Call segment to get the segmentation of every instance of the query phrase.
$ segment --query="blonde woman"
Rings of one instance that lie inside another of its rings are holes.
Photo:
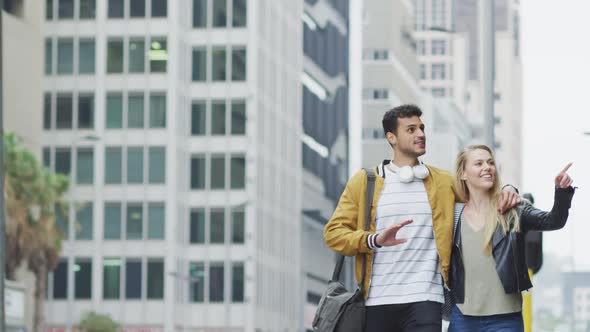
[[[472,331],[523,331],[521,292],[532,287],[527,270],[524,249],[524,238],[527,231],[534,230],[556,230],[565,226],[574,191],[571,185],[573,181],[567,173],[571,162],[555,177],[555,200],[551,212],[540,211],[527,202],[522,202],[516,207],[502,214],[498,212],[497,205],[500,189],[500,181],[491,149],[483,144],[467,147],[458,157],[456,165],[455,184],[458,196],[465,204],[456,204],[456,227],[454,236],[449,283],[450,292],[455,303],[450,316],[449,332]]]

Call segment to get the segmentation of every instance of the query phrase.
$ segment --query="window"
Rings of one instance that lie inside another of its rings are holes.
[[[104,240],[116,240],[121,239],[121,217],[122,209],[120,203],[105,203],[104,212]]]
[[[414,3],[415,30],[418,31],[425,30],[426,28],[425,24],[426,18],[426,0],[415,0]]]
[[[420,64],[420,79],[427,79],[426,65],[424,64]]]
[[[121,259],[117,258],[105,258],[103,261],[103,299],[120,299],[121,268]]]
[[[46,20],[52,20],[53,18],[53,0],[46,0]]]
[[[82,94],[78,96],[78,129],[90,129],[94,127],[94,95],[84,95]]]
[[[76,232],[76,240],[92,240],[93,236],[93,206],[91,202],[86,202],[88,203],[83,203],[81,207],[76,211],[76,218],[75,222],[77,223]]]
[[[234,263],[232,266],[232,302],[244,302],[244,263]]]
[[[445,89],[443,88],[433,88],[432,87],[431,92],[434,97],[444,97],[445,95]]]
[[[107,73],[123,73],[123,56],[124,48],[122,40],[109,40],[107,46]]]
[[[53,74],[53,42],[51,38],[46,38],[45,41],[45,75],[49,75]]]
[[[192,58],[192,81],[197,81],[201,82],[206,81],[207,59],[206,61],[207,56],[205,48],[197,48],[193,49]]]
[[[445,13],[446,11],[445,0],[432,0],[432,23],[433,27],[445,28],[446,24],[446,18]]]
[[[58,38],[57,45],[57,74],[72,74],[73,70],[73,38]]]
[[[68,289],[68,264],[67,260],[60,260],[57,266],[53,272],[53,299],[67,299]]]
[[[166,96],[161,94],[151,94],[150,97],[150,128],[166,128]]]
[[[389,97],[389,91],[386,89],[364,89],[363,93],[363,97],[364,99],[375,100],[381,100],[388,99]]]
[[[231,171],[231,175],[230,179],[231,189],[245,189],[245,159],[242,155],[242,157],[231,156],[231,163],[230,167]]]
[[[211,131],[212,135],[226,135],[226,108],[225,101],[222,100],[212,101],[212,112],[211,116],[212,118]]]
[[[446,79],[446,71],[445,64],[441,63],[433,63],[431,67],[431,76],[433,80],[442,80]]]
[[[233,48],[232,51],[232,81],[246,81],[246,48]]]
[[[196,136],[201,136],[206,134],[206,105],[204,101],[196,101],[192,103],[191,127],[191,135]],[[233,126],[232,129],[233,131]]]
[[[147,299],[163,299],[164,295],[164,262],[160,260],[148,260],[147,267]]]
[[[73,109],[72,102],[73,104],[73,99],[71,94],[57,94],[56,111],[56,129],[72,129],[73,125]]]
[[[51,116],[51,94],[49,93],[45,93],[44,95],[44,99],[43,120],[43,127],[46,131],[47,130],[51,129],[52,125]]]
[[[432,55],[445,55],[446,53],[446,41],[444,40],[435,40],[437,39],[433,40],[432,39],[431,50]]]
[[[205,28],[207,25],[207,0],[193,0],[193,27],[198,28]]]
[[[74,14],[74,0],[58,0],[58,18],[61,19],[69,19],[73,18]]]
[[[211,209],[210,214],[210,244],[221,244],[225,242],[225,211],[222,209]]]
[[[225,156],[221,155],[215,155],[211,157],[211,189],[225,189]]]
[[[138,240],[143,239],[143,210],[141,204],[127,204],[126,233],[126,239],[133,239]]]
[[[129,73],[145,73],[145,41],[142,39],[131,39],[129,43]]]
[[[69,218],[68,214],[69,212],[67,206],[56,205],[54,208],[55,217],[55,221],[56,225],[63,235],[65,240],[69,238]]]
[[[123,124],[123,98],[121,93],[107,93],[106,108],[106,129],[121,129]]]
[[[150,147],[148,153],[148,157],[149,161],[148,166],[148,179],[149,183],[156,184],[161,184],[165,183],[166,169],[166,154],[165,147]]]
[[[69,175],[71,171],[71,153],[70,148],[56,148],[55,155],[55,172],[60,174]]]
[[[204,293],[205,285],[204,287],[205,277],[205,267],[203,263],[191,262],[189,266],[189,274],[191,278],[190,288],[191,290],[190,302],[204,302]]]
[[[245,135],[246,131],[246,108],[245,101],[232,101],[231,106],[231,135]]]
[[[118,184],[122,183],[122,147],[105,147],[105,184]]]
[[[90,259],[80,259],[75,260],[74,268],[75,282],[75,290],[75,299],[91,299],[92,281],[92,267]]]
[[[109,0],[108,5],[108,17],[111,18],[123,18],[124,16],[124,0]]]
[[[167,0],[152,0],[151,7],[151,16],[154,17],[166,17],[167,15]]]
[[[235,244],[243,244],[245,241],[245,213],[243,209],[236,209],[232,211],[231,230],[231,242]]]
[[[189,242],[192,244],[205,244],[205,213],[204,209],[197,209],[190,212],[190,221]]]
[[[168,56],[167,49],[167,43],[166,38],[152,38],[150,45],[149,57],[150,63],[150,71],[153,73],[166,73],[166,65]]]
[[[93,152],[92,148],[77,148],[76,179],[77,184],[92,184],[94,179],[93,164]]]
[[[126,267],[125,290],[125,295],[126,299],[140,299],[142,295],[142,262],[138,259],[127,259],[125,269]]]
[[[213,0],[213,27],[226,27],[227,23],[227,0]]]
[[[130,0],[130,17],[145,17],[146,11],[145,5],[145,0]]]
[[[233,0],[232,23],[233,27],[245,27],[247,22],[247,1],[245,0]]]
[[[426,44],[425,40],[419,40],[417,43],[417,51],[416,51],[418,55],[426,55]]]
[[[81,39],[79,42],[79,59],[78,63],[79,67],[78,70],[80,74],[93,74],[95,71],[95,43],[94,39]]]
[[[221,47],[215,47],[212,51],[212,81],[226,81],[226,51],[224,47],[220,48]]]
[[[51,164],[51,149],[48,147],[43,147],[42,156],[43,162],[43,166],[47,168],[50,168]]]
[[[148,239],[165,239],[165,207],[163,203],[148,203]]]
[[[205,170],[205,161],[206,161],[204,156],[195,156],[191,158],[191,189],[195,189],[200,190],[205,189],[205,179],[206,175]]]
[[[143,183],[143,147],[129,147],[127,153],[127,183],[134,184],[138,184]]]
[[[79,15],[80,19],[94,19],[96,16],[96,0],[80,0],[80,13]]]
[[[210,302],[224,302],[224,268],[223,263],[211,263],[209,271],[209,298]]]
[[[128,96],[128,112],[127,127],[129,128],[144,129],[144,97],[143,93],[130,93]]]

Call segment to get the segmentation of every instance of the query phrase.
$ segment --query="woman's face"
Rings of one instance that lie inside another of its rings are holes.
[[[496,174],[496,168],[494,160],[488,151],[480,149],[477,149],[472,151],[468,152],[463,173],[462,178],[471,190],[477,189],[487,191],[493,187]]]

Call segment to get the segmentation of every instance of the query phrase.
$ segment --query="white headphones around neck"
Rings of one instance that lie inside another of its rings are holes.
[[[419,165],[413,166],[407,166],[399,167],[391,161],[389,164],[393,171],[398,174],[399,178],[402,183],[408,183],[412,182],[415,178],[423,180],[429,175],[429,170],[421,161]]]

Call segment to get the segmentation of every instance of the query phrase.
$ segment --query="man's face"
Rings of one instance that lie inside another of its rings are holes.
[[[419,116],[411,116],[413,117],[399,118],[398,121],[397,135],[391,132],[387,133],[387,138],[390,143],[393,144],[395,151],[410,157],[418,157],[424,155],[426,151],[425,147],[426,141],[424,130],[425,127]]]

